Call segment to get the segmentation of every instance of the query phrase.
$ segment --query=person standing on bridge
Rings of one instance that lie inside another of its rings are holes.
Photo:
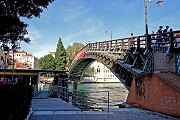
[[[163,39],[164,37],[163,41],[166,42],[167,42],[169,38],[169,34],[166,32],[169,32],[169,26],[165,26],[167,27],[163,30]]]
[[[163,29],[162,31],[163,26],[160,26],[157,32],[159,40],[158,41],[158,42],[162,42],[162,37]]]
[[[134,36],[134,34],[132,32],[129,37],[128,43],[128,47],[130,50],[131,47],[135,47]]]

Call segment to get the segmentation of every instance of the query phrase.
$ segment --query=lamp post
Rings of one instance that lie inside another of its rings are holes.
[[[110,38],[112,41],[112,31],[110,31]],[[109,33],[107,32],[109,31],[105,31],[105,34]]]
[[[146,44],[146,51],[143,53],[146,55],[148,55],[150,51],[149,50],[149,46],[148,33],[148,23],[147,10],[147,0],[144,0],[144,8],[145,22],[145,30]]]
[[[12,71],[12,80],[13,84],[15,84],[14,75],[14,51],[15,53],[17,49],[20,49],[19,45],[20,47],[19,41],[16,45],[16,43],[13,44],[11,51],[12,49],[13,55],[13,64],[12,68],[13,66]]]
[[[12,74],[12,78],[13,84],[15,84],[14,81],[14,54],[16,47],[15,43],[12,47],[13,57],[13,64],[12,68],[13,66],[12,71],[13,69]]]
[[[150,52],[150,41],[148,37],[148,17],[147,4],[147,0],[144,0],[144,8],[145,22],[145,30],[146,44],[146,49],[144,53],[144,55],[148,55]],[[158,6],[159,7],[163,6],[162,5],[163,0],[158,0],[158,2],[156,3]],[[151,0],[149,0],[149,1],[150,1]]]

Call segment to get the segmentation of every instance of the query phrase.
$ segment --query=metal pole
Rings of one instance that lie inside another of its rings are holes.
[[[13,51],[13,66],[12,71],[13,69],[12,74],[12,82],[14,79],[14,49]]]
[[[112,39],[112,30],[111,32],[111,41]]]
[[[4,60],[5,58],[4,63],[4,71],[3,80],[5,80],[5,76],[6,66],[6,52],[5,55]]]
[[[146,52],[145,50],[144,55],[148,55],[149,51],[150,53],[149,48],[149,43],[150,41],[148,39],[148,18],[147,5],[147,0],[144,0],[144,8],[145,22],[145,30],[146,44]]]
[[[109,90],[108,92],[108,114],[109,112]]]

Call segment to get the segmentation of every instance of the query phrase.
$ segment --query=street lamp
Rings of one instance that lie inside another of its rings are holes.
[[[110,31],[110,38],[112,41],[112,31]],[[108,31],[105,31],[105,34],[108,34]]]
[[[145,30],[146,36],[145,34],[146,40],[146,49],[144,53],[144,55],[149,55],[150,51],[150,42],[148,36],[148,18],[147,5],[147,0],[144,0],[144,7],[145,21]],[[158,6],[159,7],[163,6],[162,5],[163,0],[158,0],[158,2],[156,3]],[[152,0],[148,0],[150,1]]]
[[[12,68],[13,66],[12,71],[12,80],[13,84],[15,84],[14,77],[14,51],[15,53],[17,49],[20,49],[20,43],[18,41],[17,45],[15,42],[13,45],[11,51],[12,49],[13,55],[13,64]]]
[[[158,0],[158,2],[156,4],[159,6],[157,7],[161,7],[163,2],[163,0]]]

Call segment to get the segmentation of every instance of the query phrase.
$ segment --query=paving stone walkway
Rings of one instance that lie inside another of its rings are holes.
[[[177,118],[173,117],[150,111],[145,110],[137,108],[111,108],[109,113],[106,108],[104,111],[82,111],[78,108],[72,106],[71,103],[68,103],[58,98],[50,98],[48,99],[33,99],[32,102],[32,111],[30,117],[29,116],[28,120],[180,120]]]

